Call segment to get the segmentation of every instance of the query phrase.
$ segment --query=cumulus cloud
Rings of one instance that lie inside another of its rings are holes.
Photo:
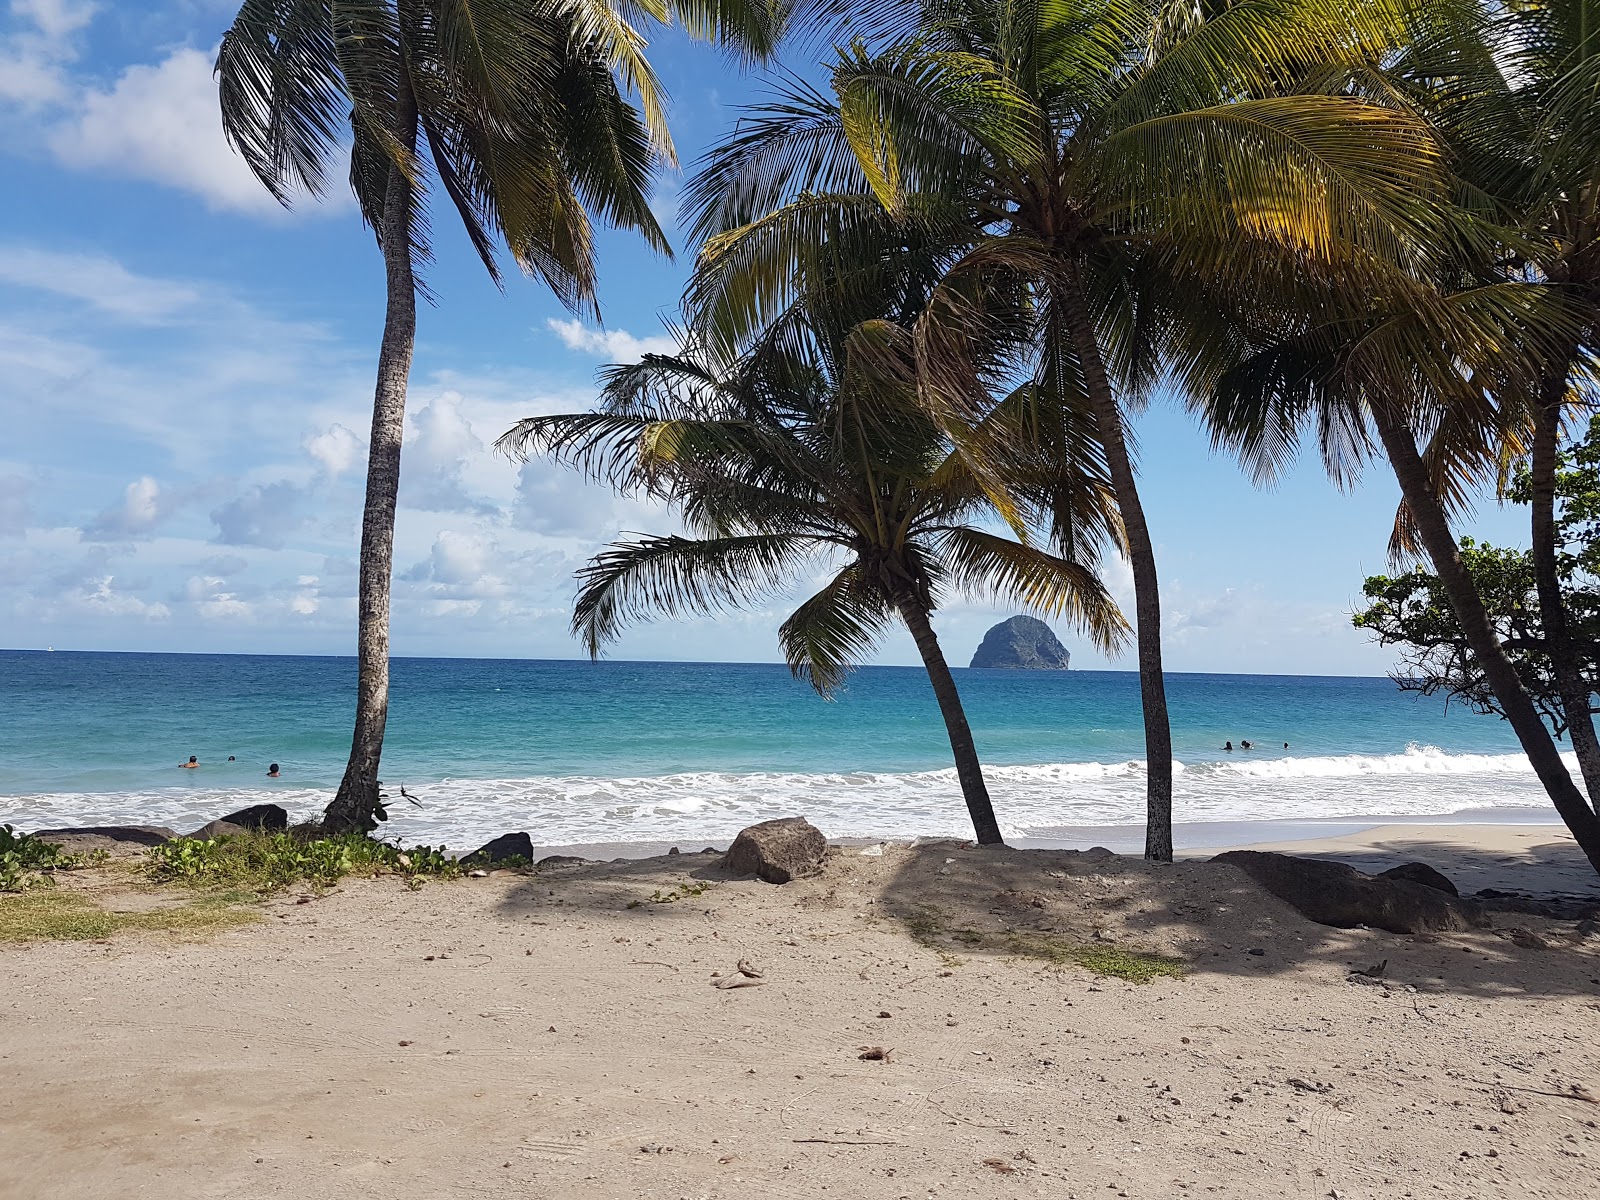
[[[603,540],[614,536],[620,527],[618,498],[607,489],[587,482],[574,472],[545,461],[532,461],[520,467],[511,516],[513,527],[545,535]]]
[[[412,428],[404,454],[400,500],[406,507],[435,512],[459,512],[489,515],[498,511],[494,505],[468,491],[466,477],[472,462],[485,458],[488,451],[462,410],[463,397],[457,391],[446,391],[410,416]]]
[[[116,174],[175,186],[198,195],[212,208],[256,215],[276,215],[283,211],[227,143],[217,116],[217,90],[212,57],[194,48],[180,48],[155,65],[136,64],[125,69],[109,90],[86,89],[75,103],[72,115],[58,124],[49,138],[49,146],[62,164],[82,169],[107,169]]]
[[[156,478],[146,475],[128,484],[121,503],[98,514],[84,529],[84,539],[97,541],[122,539],[148,534],[172,512],[175,506],[175,497],[164,491]]]
[[[566,320],[552,318],[547,321],[548,326],[568,348],[611,362],[625,363],[638,361],[648,354],[673,354],[680,348],[677,339],[663,335],[638,337],[622,329],[606,330],[587,326],[577,318]]]
[[[147,602],[128,592],[117,591],[114,587],[114,575],[105,575],[86,587],[78,589],[65,598],[69,605],[101,616],[134,617],[161,621],[171,616],[171,611],[166,604],[159,602]]]
[[[90,21],[96,5],[85,0],[11,0],[10,11],[17,25],[0,45],[0,100],[33,111],[63,102],[71,92],[65,68],[78,56],[75,35]]]
[[[365,449],[365,443],[353,432],[342,424],[336,423],[325,430],[305,439],[304,446],[307,452],[328,478],[336,478],[348,471],[360,461]]]
[[[217,542],[230,545],[259,546],[270,549],[282,549],[290,536],[305,525],[307,518],[302,508],[306,490],[289,481],[279,481],[253,487],[213,511],[210,517],[218,528]]]

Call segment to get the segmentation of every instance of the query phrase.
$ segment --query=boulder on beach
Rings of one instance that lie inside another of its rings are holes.
[[[990,628],[970,661],[971,668],[1062,670],[1069,669],[1070,654],[1045,622],[1029,616],[1017,615]]]
[[[60,846],[64,853],[78,855],[103,851],[115,857],[142,853],[148,848],[176,838],[178,834],[170,828],[149,826],[93,826],[36,830],[32,835],[44,841]]]
[[[234,837],[247,835],[253,832],[251,829],[224,819],[220,819],[209,822],[184,837],[194,840],[207,840],[224,837]]]
[[[288,812],[278,804],[266,803],[251,806],[220,817],[218,821],[227,823],[249,831],[264,832],[284,832],[288,826]]]
[[[460,863],[464,866],[490,865],[514,859],[531,864],[533,857],[533,847],[529,833],[515,832],[497,837],[461,859]]]
[[[1452,896],[1459,896],[1459,891],[1451,880],[1436,869],[1422,862],[1413,861],[1402,864],[1379,873],[1382,878],[1407,880],[1445,892]]]
[[[827,850],[826,836],[802,816],[765,821],[746,828],[739,833],[723,858],[723,866],[734,874],[756,876],[769,883],[784,884],[802,876],[813,874],[820,870]]]
[[[1372,876],[1337,861],[1298,857],[1273,852],[1240,850],[1221,853],[1210,861],[1238,867],[1255,882],[1311,920],[1326,925],[1348,928],[1363,925],[1398,933],[1456,932],[1485,927],[1488,923],[1478,905],[1457,898],[1441,888],[1390,875]]]

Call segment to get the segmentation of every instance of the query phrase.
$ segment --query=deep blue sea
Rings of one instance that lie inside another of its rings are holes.
[[[906,836],[970,832],[927,677],[918,669],[885,667],[860,670],[837,700],[827,703],[778,665],[494,660],[396,659],[383,779],[392,790],[403,784],[424,806],[395,805],[390,835],[460,847],[483,835],[525,828],[543,843],[723,839],[754,820],[802,812],[834,836]],[[356,666],[347,658],[0,651],[0,821],[23,827],[136,820],[187,829],[242,804],[271,799],[306,817],[326,803],[347,755]],[[1443,814],[1471,808],[1542,807],[1545,800],[1504,722],[1403,694],[1387,679],[1173,674],[1168,680],[1178,771],[1174,810],[1179,821]],[[1007,836],[1046,836],[1057,827],[1137,823],[1143,815],[1142,733],[1136,676],[1132,673],[957,670],[957,678]],[[1226,740],[1255,742],[1250,751],[1222,752]],[[178,769],[191,753],[203,763],[196,771]],[[283,767],[280,780],[265,778],[273,760]]]

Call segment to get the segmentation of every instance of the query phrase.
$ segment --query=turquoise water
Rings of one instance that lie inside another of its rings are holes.
[[[836,836],[962,833],[967,828],[941,722],[924,674],[912,668],[867,668],[830,704],[775,665],[404,659],[395,661],[384,779],[416,795],[425,807],[398,806],[392,831],[402,837],[460,844],[480,834],[524,827],[544,842],[718,838],[766,816],[803,811]],[[347,756],[355,663],[343,658],[0,652],[0,820],[21,825],[135,819],[184,827],[240,804],[270,797],[307,816],[326,801]],[[1403,694],[1385,679],[1174,674],[1169,679],[1181,821],[1441,813],[1472,807],[1541,805],[1542,796],[1504,723]],[[1062,826],[1138,821],[1143,806],[1142,736],[1136,675],[1118,672],[1029,673],[961,670],[956,673],[1004,828],[1014,837]],[[1250,753],[1221,751],[1229,739],[1259,744]],[[177,768],[192,753],[202,760],[196,772]],[[271,760],[284,768],[278,781],[264,777]]]

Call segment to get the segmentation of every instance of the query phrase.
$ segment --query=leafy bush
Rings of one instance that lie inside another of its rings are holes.
[[[25,833],[17,833],[10,824],[0,825],[0,891],[20,891],[47,878],[38,872],[67,868],[78,865],[80,860],[63,852],[60,846]]]
[[[201,887],[245,887],[260,892],[274,891],[303,881],[324,888],[351,874],[394,873],[405,877],[410,885],[419,887],[426,877],[445,878],[460,876],[460,866],[441,847],[422,846],[404,849],[356,834],[305,840],[288,833],[257,833],[204,839],[176,838],[151,849],[146,871],[156,882],[178,882]]]

